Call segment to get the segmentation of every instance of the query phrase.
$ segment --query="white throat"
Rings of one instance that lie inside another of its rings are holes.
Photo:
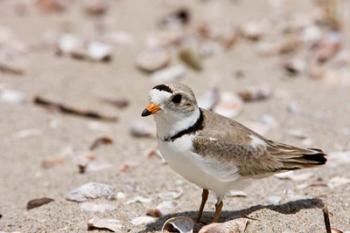
[[[159,112],[161,113],[154,115],[155,118],[157,130],[157,136],[162,139],[173,136],[179,132],[188,128],[192,126],[196,123],[200,116],[200,112],[199,108],[196,108],[192,113],[185,117],[183,117],[183,115],[171,112],[172,113],[167,113]]]

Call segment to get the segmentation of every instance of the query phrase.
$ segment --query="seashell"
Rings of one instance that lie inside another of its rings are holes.
[[[84,44],[83,40],[80,38],[72,34],[64,34],[57,42],[57,53],[66,55],[65,54],[69,55],[74,53],[82,49]]]
[[[105,13],[108,9],[109,6],[107,1],[105,0],[84,0],[82,6],[85,12],[90,15],[101,15]]]
[[[282,66],[289,75],[295,76],[306,73],[307,65],[305,61],[301,59],[295,58],[296,59],[289,60],[282,63]]]
[[[245,192],[238,190],[232,190],[226,195],[229,197],[247,197],[247,194]]]
[[[137,196],[133,198],[126,202],[126,204],[139,203],[149,203],[153,200],[150,198],[148,198],[140,196]]]
[[[265,100],[271,97],[272,95],[272,90],[269,88],[265,86],[252,86],[238,92],[238,94],[245,102],[249,102]]]
[[[202,69],[201,59],[199,54],[196,50],[192,48],[187,47],[181,49],[178,54],[179,59],[188,67],[194,70],[195,71],[201,71]]]
[[[138,56],[136,60],[136,66],[142,71],[149,72],[153,72],[163,68],[167,66],[170,62],[170,56],[168,52],[164,50],[156,50],[152,49],[154,50],[148,50],[141,52]]]
[[[168,82],[177,81],[184,78],[186,76],[186,72],[185,68],[181,65],[178,65],[170,67],[154,72],[151,77],[151,78],[154,83],[164,83]]]
[[[227,117],[230,118],[237,116],[242,110],[243,108],[243,102],[240,97],[230,92],[222,92],[220,95],[220,99],[218,103],[214,108],[213,110],[217,113]]]
[[[282,200],[283,199],[279,196],[272,195],[274,196],[269,196],[267,197],[267,201],[268,203],[273,205],[277,205],[281,203]]]
[[[150,138],[151,137],[155,137],[156,134],[155,129],[152,124],[151,126],[148,121],[141,120],[137,120],[133,122],[132,122],[129,127],[129,131],[132,136],[135,137],[139,138],[140,137]]]
[[[97,41],[93,41],[89,43],[87,49],[87,56],[89,60],[94,61],[108,61],[111,59],[112,55],[112,50],[110,46],[105,43],[104,43]]]
[[[200,229],[199,233],[244,233],[246,229],[247,223],[248,225],[249,220],[244,218],[238,218],[240,219],[235,219],[227,222],[221,223],[212,223],[208,225],[207,225]]]
[[[180,198],[183,194],[183,189],[179,187],[176,189],[171,191],[165,192],[160,193],[159,196],[161,199],[166,200],[176,200]]]
[[[66,194],[65,198],[70,201],[78,202],[82,202],[86,201],[90,199],[102,198],[111,199],[115,199],[116,194],[112,186],[106,184],[100,183],[90,182],[72,190],[67,194]]]
[[[343,36],[340,32],[336,31],[331,31],[324,36],[313,48],[315,55],[316,60],[320,63],[322,63],[328,60],[336,55],[340,49],[342,45],[343,40]]]
[[[168,232],[191,233],[193,233],[193,229],[195,224],[193,220],[191,218],[182,216],[178,216],[169,219],[164,223],[161,231],[165,233]]]
[[[88,230],[93,230],[97,229],[100,230],[105,229],[109,230],[113,232],[121,232],[123,226],[121,221],[116,219],[107,219],[95,217],[88,220]]]
[[[59,12],[65,10],[67,6],[68,2],[65,0],[37,0],[37,5],[44,10],[48,12]]]
[[[160,217],[174,213],[176,209],[177,209],[179,205],[177,202],[173,201],[164,201],[160,203],[155,209],[151,209],[147,211],[147,215],[149,216],[156,217]]]
[[[199,97],[198,102],[198,106],[205,109],[209,110],[213,110],[213,109],[217,104],[218,103],[220,98],[220,94],[218,88],[214,87],[205,92],[202,96]]]
[[[24,93],[20,92],[20,91],[8,89],[5,89],[1,90],[0,88],[0,101],[3,102],[11,103],[15,104],[19,104],[24,102],[25,101],[25,97]]]
[[[246,38],[253,41],[257,41],[261,39],[266,33],[265,34],[266,30],[265,25],[261,22],[249,22],[245,24],[241,27],[241,29],[242,35]]]
[[[35,199],[29,201],[27,204],[27,210],[28,210],[39,207],[46,204],[47,204],[51,202],[55,200],[54,199],[45,197],[41,198]]]
[[[15,75],[22,75],[24,74],[26,69],[23,63],[19,59],[9,58],[11,57],[4,58],[0,57],[0,72]]]
[[[179,8],[165,17],[160,21],[161,26],[171,29],[176,29],[189,23],[191,17],[190,12],[187,8]]]
[[[133,218],[131,221],[132,225],[138,226],[139,225],[146,225],[154,222],[158,219],[157,218],[149,216],[141,216],[139,217]]]

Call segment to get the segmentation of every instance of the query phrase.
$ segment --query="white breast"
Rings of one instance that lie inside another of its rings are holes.
[[[215,192],[218,197],[222,198],[232,187],[239,177],[238,174],[229,180],[224,180],[220,179],[220,166],[214,171],[208,171],[208,164],[203,159],[203,157],[193,152],[192,151],[192,140],[195,135],[185,135],[173,141],[165,142],[161,140],[158,140],[159,148],[164,158],[172,169],[188,180],[194,183],[203,188],[211,190]]]

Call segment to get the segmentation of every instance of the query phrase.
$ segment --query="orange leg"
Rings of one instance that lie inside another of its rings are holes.
[[[208,198],[209,191],[207,189],[203,189],[202,195],[202,199],[200,207],[198,213],[197,220],[195,221],[199,222],[202,216],[203,211],[207,200]]]
[[[223,208],[223,203],[221,200],[219,201],[215,204],[215,212],[214,216],[212,220],[212,222],[217,222],[219,219],[221,214],[222,206]]]

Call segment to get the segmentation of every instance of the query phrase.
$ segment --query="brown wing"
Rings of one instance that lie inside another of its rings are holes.
[[[321,150],[315,149],[304,149],[268,140],[254,132],[234,121],[211,112],[205,111],[205,128],[197,134],[193,141],[194,152],[206,158],[207,161],[220,161],[221,163],[232,164],[238,167],[239,174],[245,176],[259,176],[281,171],[292,170],[324,164],[326,162],[325,155]],[[253,138],[257,139],[259,143],[253,142]]]

